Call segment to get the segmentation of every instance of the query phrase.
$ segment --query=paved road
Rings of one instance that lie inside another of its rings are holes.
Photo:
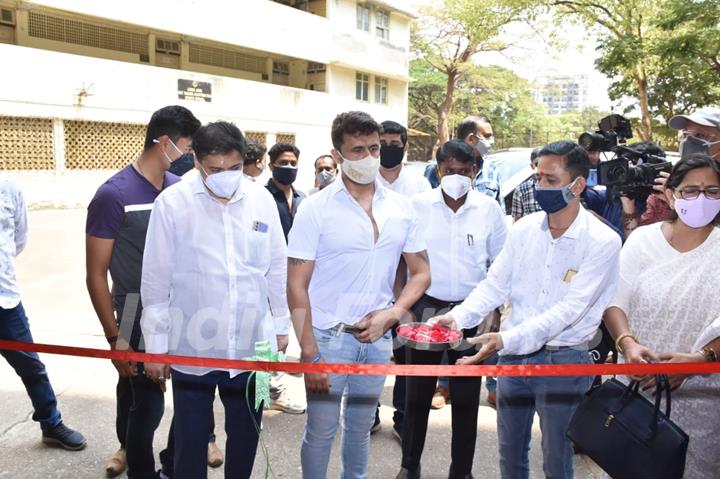
[[[41,444],[39,427],[31,420],[32,408],[19,379],[4,361],[0,363],[0,478],[55,478],[92,479],[104,477],[104,463],[117,448],[114,432],[114,388],[116,377],[112,364],[102,360],[43,355],[66,423],[81,430],[88,437],[88,448],[79,452],[70,452],[46,447]],[[18,270],[23,299],[36,341],[41,342],[102,348],[106,345],[86,292],[84,278],[84,210],[41,210],[30,213],[30,236],[27,248],[18,261]],[[301,478],[299,451],[305,418],[271,411],[265,414],[263,436],[268,448],[270,465],[276,478]],[[391,399],[393,378],[388,378],[383,395],[381,413],[384,429],[372,437],[369,478],[394,478],[400,463],[400,447],[391,435]],[[428,436],[423,462],[423,477],[430,479],[446,478],[449,465],[450,421],[451,406],[431,413]],[[475,478],[499,478],[494,410],[484,405],[480,409],[474,471]],[[536,423],[533,439],[531,478],[543,478],[538,428]],[[156,452],[164,446],[172,410],[172,397],[168,392],[165,416],[156,435]],[[600,477],[586,458],[576,458],[576,477],[584,479]],[[223,414],[219,399],[215,408],[218,442],[224,449]],[[339,477],[339,454],[336,440],[328,477]],[[289,386],[295,397],[305,398],[301,379],[288,377]],[[265,459],[259,450],[253,478],[265,477]],[[221,479],[223,470],[212,470],[208,477]]]

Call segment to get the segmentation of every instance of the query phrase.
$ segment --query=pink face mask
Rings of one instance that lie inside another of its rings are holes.
[[[682,221],[688,226],[694,228],[701,228],[710,224],[720,211],[720,199],[708,199],[704,193],[700,193],[695,199],[690,200],[679,198],[675,198],[675,210]]]

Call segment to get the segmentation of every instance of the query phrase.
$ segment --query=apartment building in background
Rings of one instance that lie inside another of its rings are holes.
[[[234,122],[247,136],[269,146],[279,141],[294,143],[301,149],[299,187],[312,187],[312,159],[331,150],[330,125],[336,113],[349,110],[365,110],[379,120],[392,119],[406,124],[410,25],[415,16],[403,0],[155,0],[151,1],[37,0],[31,2],[0,0],[0,57],[4,69],[0,79],[0,170],[21,183],[31,204],[85,206],[101,181],[133,160],[142,147],[144,126],[155,109],[172,103],[189,107],[203,122],[222,119]]]
[[[539,77],[535,79],[535,87],[533,90],[533,95],[536,101],[545,105],[549,114],[561,114],[569,112],[583,110],[589,106],[588,96],[589,86],[589,77],[586,73],[577,75],[560,75]]]

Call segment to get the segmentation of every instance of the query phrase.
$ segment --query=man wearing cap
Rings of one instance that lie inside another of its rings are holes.
[[[681,135],[680,150],[681,159],[697,152],[707,154],[720,162],[720,108],[716,107],[707,107],[698,110],[689,115],[677,115],[671,118],[668,125],[675,130],[679,130]]]

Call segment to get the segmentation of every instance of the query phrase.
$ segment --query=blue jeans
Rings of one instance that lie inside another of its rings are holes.
[[[341,443],[342,472],[341,479],[359,479],[367,477],[367,472],[370,437],[370,430],[373,424],[377,404],[385,382],[385,376],[343,375],[329,374],[330,393],[326,395],[308,395],[307,420],[301,451],[302,474],[304,479],[322,479],[326,477],[329,459],[336,431],[340,420],[342,403],[343,433]],[[351,334],[313,328],[317,344],[325,362],[348,364],[388,364],[392,346],[390,331],[374,343],[361,343]]]
[[[250,373],[242,373],[231,379],[227,371],[213,371],[200,376],[185,374],[173,369],[172,374],[175,413],[173,421],[174,427],[174,479],[200,479],[207,478],[207,451],[213,413],[213,403],[217,386],[225,414],[225,430],[227,434],[224,477],[230,479],[248,479],[251,475],[256,454],[259,437],[253,419],[259,427],[262,419],[262,405],[255,413],[255,380],[250,378]],[[249,398],[246,399],[246,387]]]
[[[573,454],[569,440],[566,435],[570,420],[577,406],[594,379],[588,375],[578,377],[499,377],[497,387],[497,416],[501,478],[506,479],[527,479],[529,475],[529,454],[531,435],[531,430],[534,413],[538,413],[542,435],[543,469],[547,479],[573,479]],[[499,365],[570,364],[590,364],[588,348],[554,350],[548,350],[544,348],[534,354],[513,356],[500,356]]]
[[[32,419],[39,422],[43,432],[52,429],[61,422],[61,415],[57,408],[57,400],[44,365],[35,352],[10,351],[0,351],[2,355],[22,380],[33,405],[34,411]],[[14,308],[8,309],[0,308],[0,339],[32,343],[33,339],[29,327],[29,323],[21,302]]]

